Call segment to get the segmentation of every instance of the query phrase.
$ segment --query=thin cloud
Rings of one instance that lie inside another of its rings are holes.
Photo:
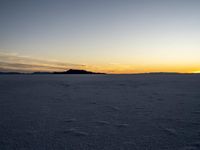
[[[16,54],[8,53],[4,53],[0,52],[0,71],[18,71],[23,72],[42,71],[62,71],[71,68],[81,68],[85,66],[81,64],[79,64],[68,63],[52,60],[46,60],[38,59],[27,56],[21,56]]]

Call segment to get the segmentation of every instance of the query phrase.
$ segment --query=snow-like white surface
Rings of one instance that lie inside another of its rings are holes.
[[[2,75],[0,78],[0,150],[200,150],[200,76],[196,75]]]

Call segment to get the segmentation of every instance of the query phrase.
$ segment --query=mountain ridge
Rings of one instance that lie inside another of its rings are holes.
[[[55,72],[32,72],[28,73],[16,72],[0,72],[0,74],[34,74],[32,75],[37,74],[106,74],[104,73],[95,72],[79,69],[69,69],[69,70],[57,72],[53,71]]]

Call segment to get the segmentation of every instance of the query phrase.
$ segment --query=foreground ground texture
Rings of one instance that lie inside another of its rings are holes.
[[[0,150],[195,150],[200,149],[200,76],[196,75],[0,75]]]

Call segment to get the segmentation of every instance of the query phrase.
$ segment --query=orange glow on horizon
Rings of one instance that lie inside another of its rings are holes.
[[[9,54],[4,53],[0,53],[0,56],[2,60],[2,62],[0,66],[0,69],[3,70],[18,72],[39,72],[37,71],[44,72],[65,71],[69,69],[82,69],[95,72],[99,72],[113,74],[129,74],[138,73],[161,72],[166,72],[189,73],[200,73],[200,64],[196,61],[190,62],[192,61],[170,60],[163,60],[163,61],[155,59],[144,59],[140,60],[134,59],[134,61],[129,59],[114,60],[113,62],[109,62],[109,60],[105,60],[104,62],[96,60],[91,61],[87,61],[86,65],[84,62],[86,61],[82,60],[76,61],[77,60],[69,61],[73,63],[67,63],[66,59],[56,59],[58,60],[51,59],[37,58],[25,56]]]
[[[82,69],[84,69],[96,72],[101,72],[113,74],[128,74],[141,73],[158,72],[168,72],[185,73],[200,73],[200,68],[193,66],[167,66],[163,65],[157,66],[142,66],[142,65],[139,67],[132,65],[123,66],[123,65],[116,66],[106,65],[108,66],[104,65],[106,66],[97,67],[91,66],[87,66]]]
[[[199,71],[195,71],[192,73],[200,73],[200,69]]]

